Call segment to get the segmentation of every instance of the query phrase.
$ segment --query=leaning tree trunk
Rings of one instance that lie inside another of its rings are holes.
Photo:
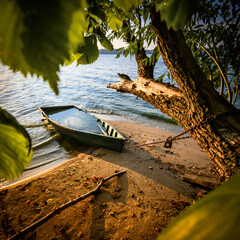
[[[152,26],[157,38],[157,43],[159,50],[166,65],[170,71],[178,86],[178,87],[169,86],[168,84],[158,83],[152,80],[141,77],[134,81],[127,80],[123,79],[122,82],[110,85],[109,87],[120,91],[134,94],[142,98],[156,107],[179,123],[185,130],[190,129],[190,134],[205,151],[210,159],[213,166],[222,180],[229,177],[234,173],[239,170],[240,150],[240,112],[230,104],[215,91],[210,81],[207,80],[186,44],[182,33],[173,31],[172,29],[168,30],[165,22],[161,21],[158,12],[157,14],[154,9],[151,13]]]

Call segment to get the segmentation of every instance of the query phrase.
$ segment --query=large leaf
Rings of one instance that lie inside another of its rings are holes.
[[[124,10],[128,10],[132,8],[132,7],[136,7],[143,1],[141,0],[115,0],[113,1],[116,6]]]
[[[172,239],[177,240],[201,240],[206,239],[217,240],[223,240],[227,239],[232,240],[239,239],[240,233],[240,226],[239,228],[240,219],[240,172],[227,182],[222,185],[192,206],[180,215],[159,235],[158,240]]]
[[[112,51],[113,50],[113,46],[111,42],[105,35],[101,30],[101,29],[98,28],[94,30],[94,32],[96,35],[99,41],[103,47],[109,51]]]
[[[12,179],[20,175],[23,171],[28,165],[31,160],[32,153],[31,146],[31,141],[30,137],[24,128],[18,123],[16,119],[4,110],[0,108],[0,179]]]
[[[50,1],[46,0],[23,0],[19,1],[13,0],[0,0],[0,58],[3,64],[8,65],[12,70],[22,72],[25,76],[29,73],[39,76],[48,81],[55,93],[58,93],[57,82],[60,80],[57,74],[59,70],[59,66],[64,63],[65,59],[69,58],[69,52],[72,52],[78,45],[84,41],[83,34],[87,26],[85,18],[85,9],[87,5],[85,0],[73,0],[69,1],[53,0]]]
[[[122,27],[123,23],[122,19],[113,13],[108,13],[107,16],[107,21],[110,28],[115,31],[116,30],[120,29]]]
[[[71,65],[73,63],[79,59],[80,56],[81,58],[82,54],[80,53],[72,53],[69,59],[66,60],[64,65],[67,66]]]
[[[80,55],[78,56],[80,56],[77,61],[77,65],[82,64],[90,64],[97,60],[99,56],[99,51],[98,49],[96,36],[93,34],[86,37],[85,38],[85,44],[79,47],[78,52]]]
[[[156,3],[157,10],[160,10],[161,14],[161,18],[166,21],[168,27],[177,30],[183,29],[183,28],[187,22],[191,17],[196,10],[198,6],[199,2],[199,0],[194,0],[196,1],[190,0],[166,0],[168,1],[162,0],[156,0],[157,4]]]

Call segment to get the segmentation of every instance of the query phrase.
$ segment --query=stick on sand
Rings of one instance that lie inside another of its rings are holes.
[[[101,180],[101,181],[94,190],[91,191],[75,199],[71,200],[68,202],[55,209],[51,212],[42,218],[37,221],[33,223],[27,227],[21,230],[17,233],[8,239],[10,240],[17,239],[21,239],[21,237],[30,232],[34,230],[39,226],[57,214],[58,214],[65,209],[87,198],[92,195],[96,195],[100,190],[104,183],[113,178],[117,176],[119,176],[125,173],[127,171],[123,171],[116,173],[105,178]]]

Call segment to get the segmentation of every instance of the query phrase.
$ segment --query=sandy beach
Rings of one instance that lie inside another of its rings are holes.
[[[111,121],[111,124],[124,134],[128,139],[122,153],[100,148],[92,148],[85,153],[81,154],[42,174],[18,183],[6,188],[0,189],[0,205],[1,209],[0,220],[0,239],[6,239],[44,216],[59,206],[88,192],[95,188],[101,179],[120,171],[127,171],[123,175],[116,177],[104,184],[99,193],[95,196],[90,197],[66,209],[38,227],[21,239],[120,239],[155,239],[158,235],[169,223],[172,219],[180,213],[194,201],[207,192],[200,188],[181,180],[181,176],[189,177],[193,179],[210,181],[215,184],[219,183],[218,178],[212,169],[210,161],[193,139],[189,138],[173,142],[172,149],[166,149],[161,144],[136,147],[126,147],[151,141],[163,140],[174,134],[166,131],[129,122],[121,121]]]

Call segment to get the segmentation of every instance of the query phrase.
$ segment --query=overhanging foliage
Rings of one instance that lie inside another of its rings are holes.
[[[0,179],[12,179],[20,175],[23,171],[28,165],[31,160],[32,153],[31,146],[31,140],[29,135],[23,127],[17,122],[15,118],[6,111],[0,108]]]
[[[180,215],[159,235],[158,240],[172,239],[177,240],[198,240],[209,239],[213,240],[238,239],[240,234],[239,222],[240,218],[240,210],[239,206],[240,198],[240,175],[239,173],[234,176],[228,181],[223,184],[214,191],[190,207]]]

